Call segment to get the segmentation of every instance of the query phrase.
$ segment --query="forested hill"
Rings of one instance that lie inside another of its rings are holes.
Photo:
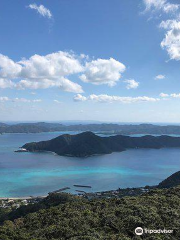
[[[160,183],[159,183],[158,187],[161,188],[169,188],[174,187],[180,185],[180,171],[179,171],[175,173],[170,176],[166,179],[164,180]]]
[[[38,133],[42,132],[63,131],[87,131],[111,133],[124,134],[160,134],[158,135],[167,134],[180,134],[180,126],[176,125],[172,125],[164,126],[149,124],[138,124],[140,125],[134,124],[123,124],[125,125],[119,124],[113,124],[109,123],[99,124],[83,124],[67,125],[59,123],[52,123],[40,122],[38,123],[24,123],[14,124],[12,125],[8,124],[0,123],[0,133]]]
[[[120,152],[127,149],[147,148],[151,148],[156,149],[168,147],[180,147],[180,137],[161,136],[157,137],[151,136],[149,135],[141,137],[134,137],[119,135],[108,137],[102,137],[98,136],[91,132],[86,132],[75,135],[71,135],[65,134],[51,140],[45,141],[28,143],[23,146],[22,147],[29,151],[33,152],[40,151],[49,151],[54,152],[59,155],[64,156],[85,157],[97,154],[108,154],[114,152]]]
[[[52,195],[42,203],[25,206],[14,212],[13,221],[7,220],[0,228],[0,239],[5,240],[59,240],[121,240],[144,239],[148,240],[167,239],[175,240],[180,239],[180,187],[176,187],[168,190],[153,190],[143,195],[136,197],[127,197],[119,199],[115,198],[107,199],[96,199],[89,201],[83,198],[73,196],[66,194]],[[148,229],[160,229],[173,230],[173,234],[145,234],[141,237],[136,237],[134,231],[136,227],[140,227]]]

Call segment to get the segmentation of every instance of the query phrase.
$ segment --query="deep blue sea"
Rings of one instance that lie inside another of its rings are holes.
[[[117,189],[117,188],[134,187],[157,184],[164,179],[173,173],[180,170],[180,149],[162,149],[158,150],[138,149],[130,150],[119,153],[114,153],[109,155],[95,156],[87,158],[79,158],[63,157],[51,154],[52,153],[15,153],[14,150],[16,150],[24,144],[28,142],[46,140],[59,136],[61,133],[57,133],[22,134],[6,134],[0,135],[0,197],[34,196],[45,195],[49,192],[65,187],[71,187],[70,192],[75,193],[76,188],[73,187],[74,184],[92,185],[91,191],[99,191]]]

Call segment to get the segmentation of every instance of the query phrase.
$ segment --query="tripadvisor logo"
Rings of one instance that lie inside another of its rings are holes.
[[[146,233],[147,235],[147,233],[151,234],[155,233],[166,234],[172,234],[173,232],[173,230],[169,230],[163,229],[164,230],[160,229],[156,230],[148,229],[144,228],[146,229],[144,229],[140,227],[137,227],[135,230],[135,234],[138,235],[143,235],[141,234]]]
[[[137,227],[135,230],[135,234],[138,235],[142,235],[143,233],[143,229],[141,227]]]

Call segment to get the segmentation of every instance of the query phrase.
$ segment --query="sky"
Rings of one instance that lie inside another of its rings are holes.
[[[0,121],[39,121],[92,120],[104,122],[109,122],[180,123],[180,14],[180,4],[178,0],[54,0],[29,1],[19,0],[14,1],[6,0],[0,0]]]

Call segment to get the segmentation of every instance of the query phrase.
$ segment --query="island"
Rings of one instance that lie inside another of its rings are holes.
[[[102,134],[109,135],[115,134],[128,135],[136,134],[167,135],[173,134],[176,135],[180,135],[180,125],[172,125],[138,124],[134,124],[104,123],[62,123],[51,123],[47,122],[23,123],[10,124],[0,122],[0,134],[9,133],[31,133],[54,132],[60,132],[58,131],[65,132],[72,132],[70,131],[82,132],[89,131]]]
[[[30,152],[35,152],[46,151],[53,152],[61,156],[82,157],[88,157],[93,155],[108,154],[115,152],[119,152],[124,151],[128,149],[134,149],[145,148],[156,149],[165,148],[180,147],[180,137],[174,137],[162,135],[163,136],[154,136],[148,135],[140,137],[132,137],[128,136],[120,135],[105,137],[101,137],[91,132],[84,132],[79,134],[73,135],[65,134],[48,141],[34,142],[25,144],[22,148]]]

